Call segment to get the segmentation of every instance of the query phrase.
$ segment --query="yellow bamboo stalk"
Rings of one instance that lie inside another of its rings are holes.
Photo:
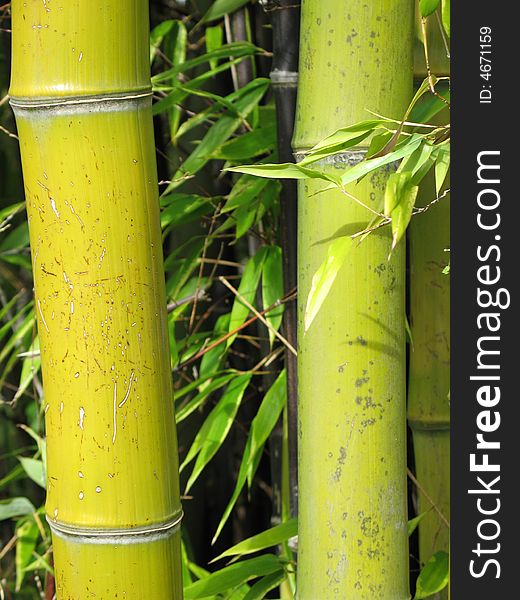
[[[10,94],[18,125],[29,225],[42,362],[47,443],[48,483],[46,509],[53,536],[58,598],[182,598],[179,522],[182,514],[179,497],[177,450],[169,360],[164,279],[151,108],[148,58],[148,8],[146,0],[71,0],[13,1],[13,68]]]
[[[405,280],[404,245],[400,243],[389,262],[390,231],[376,231],[360,244],[354,243],[323,305],[307,332],[304,327],[304,312],[313,276],[327,255],[328,241],[342,235],[351,235],[364,229],[380,204],[390,170],[375,172],[347,190],[363,203],[364,207],[337,190],[322,191],[325,186],[315,180],[300,181],[298,208],[298,287],[299,323],[298,337],[299,491],[298,596],[300,600],[405,600],[409,598],[406,494],[404,286]],[[370,117],[368,109],[396,119],[402,118],[412,93],[413,4],[408,0],[345,1],[341,0],[303,0],[302,13],[298,102],[293,146],[296,152],[303,152],[336,130]],[[360,161],[367,151],[366,144],[320,165],[334,173]]]

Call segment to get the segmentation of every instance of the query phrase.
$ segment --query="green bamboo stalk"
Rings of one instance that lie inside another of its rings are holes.
[[[323,186],[312,180],[299,185],[299,332],[298,380],[299,384],[299,508],[298,597],[302,600],[333,598],[403,600],[409,598],[406,494],[404,298],[404,246],[400,244],[389,262],[390,234],[383,228],[360,244],[354,244],[328,296],[308,331],[304,332],[303,317],[312,277],[323,261],[333,236],[350,234],[365,228],[373,214],[337,190],[316,194]],[[367,108],[393,118],[401,118],[410,99],[412,87],[413,3],[409,0],[382,0],[345,2],[341,0],[303,0],[302,11],[299,88],[294,150],[301,153],[335,130],[370,117]],[[379,172],[351,187],[349,191],[369,207],[379,207],[388,172]],[[363,147],[342,155],[321,166],[335,171],[359,160],[364,154]]]
[[[155,158],[150,99],[148,9],[147,0],[70,0],[65,3],[13,1],[13,67],[10,94],[18,125],[30,234],[43,377],[47,444],[47,518],[53,534],[57,598],[182,598],[179,525],[182,514],[179,497],[176,437],[173,408]]]
[[[449,400],[450,378],[450,279],[442,272],[449,259],[447,252],[450,240],[450,205],[448,196],[425,213],[413,218],[409,228],[410,292],[410,323],[412,335],[408,387],[408,421],[412,430],[416,475],[418,482],[429,498],[421,490],[417,490],[419,513],[429,511],[419,524],[419,560],[424,564],[437,550],[449,551],[450,479],[450,409]],[[444,42],[434,15],[427,22],[427,36],[431,71],[438,76],[450,74]],[[423,181],[417,200],[417,206],[423,206],[436,197],[434,178],[430,176]],[[416,52],[415,63],[416,85],[420,85],[427,73],[423,49]],[[450,115],[441,113],[435,120],[444,124]],[[435,595],[436,600],[447,598],[447,590]],[[436,505],[432,510],[430,499]]]

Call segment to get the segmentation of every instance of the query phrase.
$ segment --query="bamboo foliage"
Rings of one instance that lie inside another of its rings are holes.
[[[176,438],[170,377],[164,282],[149,81],[148,6],[144,0],[71,0],[65,4],[13,1],[13,65],[10,95],[18,126],[28,214],[43,376],[47,440],[47,517],[53,533],[57,598],[116,597],[146,598],[157,597],[181,598],[179,521],[182,513],[179,498]],[[146,570],[128,568],[135,564],[148,565]]]
[[[373,233],[361,244],[353,243],[324,304],[306,332],[304,325],[305,302],[311,288],[311,278],[325,258],[328,244],[363,229],[381,203],[388,171],[378,171],[349,189],[365,206],[356,203],[338,190],[323,192],[324,184],[311,180],[300,183],[299,210],[299,429],[299,524],[298,595],[301,600],[320,598],[408,598],[405,421],[404,274],[404,249],[401,243],[388,262],[391,241],[387,231]],[[299,88],[294,150],[301,154],[335,130],[370,117],[367,109],[398,119],[403,115],[412,92],[412,56],[413,4],[407,0],[363,2],[321,1],[305,0],[302,6]],[[361,160],[367,147],[358,147],[319,166],[333,173]]]

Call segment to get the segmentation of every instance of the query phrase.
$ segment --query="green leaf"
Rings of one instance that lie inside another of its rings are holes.
[[[227,212],[245,206],[249,209],[249,205],[257,198],[264,187],[268,184],[268,180],[267,180],[249,175],[243,175],[238,179],[233,187],[223,208],[223,212]]]
[[[203,355],[201,362],[199,378],[206,377],[210,375],[214,375],[218,369],[227,349],[226,343],[221,343]],[[230,313],[226,313],[218,318],[213,331],[216,341],[227,333],[229,329]]]
[[[440,0],[420,0],[419,5],[421,17],[427,17],[433,13],[438,7],[440,3]]]
[[[174,21],[172,20],[167,20],[162,22],[153,29],[150,34],[150,63],[152,63],[157,53],[157,51],[163,40],[166,35],[170,32],[173,27]]]
[[[283,370],[265,395],[255,417],[252,422],[243,455],[236,484],[231,498],[224,512],[212,541],[214,543],[220,534],[247,479],[252,479],[258,465],[265,443],[276,424],[286,402],[286,371]]]
[[[450,0],[442,0],[442,23],[448,37],[450,37]]]
[[[415,600],[422,600],[440,591],[446,587],[449,581],[449,555],[444,551],[438,551],[429,559],[422,569],[417,580]]]
[[[267,153],[272,151],[275,145],[276,139],[276,126],[272,125],[268,127],[260,127],[227,142],[219,148],[213,154],[213,158],[215,158],[232,161],[239,161],[253,158]]]
[[[205,37],[206,51],[210,53],[222,47],[223,43],[223,30],[221,24],[216,26],[210,26],[205,29]],[[212,59],[209,61],[210,69],[214,69],[217,67],[218,61],[217,59]]]
[[[275,556],[271,554],[261,556],[233,564],[213,573],[207,577],[196,582],[188,586],[184,589],[184,600],[195,600],[222,593],[232,589],[254,578],[265,576],[280,570],[281,566],[280,560]]]
[[[30,355],[24,358],[21,372],[19,386],[13,398],[13,401],[18,400],[33,381],[35,376],[39,371],[41,367],[41,359],[39,355],[35,356]],[[39,339],[37,336],[27,352],[30,354],[39,352]]]
[[[243,396],[252,376],[248,373],[236,377],[229,385],[222,397],[201,426],[180,469],[182,471],[187,464],[197,457],[195,465],[186,486],[186,494],[205,467],[220,447],[228,434],[241,402]]]
[[[413,135],[397,145],[393,151],[379,157],[363,161],[347,170],[341,178],[341,185],[345,186],[363,177],[368,173],[407,156],[416,150],[422,142],[422,136]]]
[[[29,478],[41,487],[45,489],[46,487],[45,475],[44,471],[43,462],[40,460],[24,457],[19,457],[18,459]]]
[[[304,318],[304,332],[307,332],[326,298],[333,284],[335,279],[347,256],[352,246],[353,242],[350,237],[343,236],[336,239],[328,246],[326,258],[315,273],[312,279],[311,288],[307,300]]]
[[[255,301],[255,297],[263,266],[268,250],[265,246],[260,248],[252,258],[248,262],[245,268],[237,291],[249,304],[254,305]],[[234,300],[229,325],[229,332],[233,331],[243,324],[251,310],[237,296]],[[228,348],[236,337],[236,333],[228,339],[226,344]]]
[[[259,78],[254,80],[239,90],[234,98],[233,104],[240,117],[228,114],[224,115],[214,124],[210,128],[200,143],[183,163],[182,168],[177,171],[165,192],[167,193],[182,183],[187,176],[194,175],[207,163],[215,149],[221,146],[243,122],[248,115],[259,102],[265,93],[270,83],[268,79]]]
[[[20,202],[8,206],[0,210],[0,232],[2,232],[13,216],[25,208],[25,202]]]
[[[186,53],[188,41],[188,33],[185,25],[181,20],[176,20],[173,24],[171,31],[167,34],[165,42],[165,53],[170,59],[173,65],[179,65],[185,62],[186,58]],[[175,140],[182,113],[182,109],[177,105],[173,104],[168,114],[170,127],[170,136],[172,140]],[[171,85],[175,85],[177,77],[172,77]]]
[[[185,419],[204,404],[209,394],[222,387],[237,375],[234,372],[217,378],[211,382],[206,386],[188,402],[176,410],[176,421],[177,425]]]
[[[262,290],[263,308],[266,309],[282,298],[284,294],[283,276],[282,252],[280,246],[270,246],[263,266],[262,275]],[[280,306],[268,312],[265,318],[277,332],[282,322],[284,308],[283,303]],[[271,347],[275,337],[273,332],[269,330],[269,336]]]
[[[230,13],[235,11],[249,2],[249,0],[215,0],[200,21],[200,24],[216,20]]]
[[[289,539],[297,535],[297,518],[292,518],[287,521],[264,531],[257,535],[251,537],[233,546],[222,553],[210,562],[214,562],[225,557],[234,556],[241,556],[276,546]]]
[[[279,179],[297,179],[295,180],[314,178],[332,182],[336,185],[340,183],[339,179],[328,174],[292,163],[283,163],[279,164],[262,164],[247,166],[240,166],[229,168],[228,171],[248,174],[266,178]]]
[[[202,216],[214,210],[214,207],[209,198],[193,194],[172,193],[162,198],[161,203],[162,210],[161,215],[161,227],[164,229],[168,227],[184,225],[197,220]]]
[[[241,42],[234,42],[200,56],[189,60],[179,65],[175,65],[171,68],[157,75],[152,78],[153,83],[157,83],[167,81],[173,77],[181,73],[192,69],[200,65],[210,61],[233,57],[235,59],[253,55],[257,53],[264,53],[262,49],[248,42],[243,41]]]
[[[388,124],[387,120],[377,119],[373,119],[360,122],[348,127],[341,128],[332,134],[323,139],[307,152],[305,156],[298,164],[303,166],[321,159],[338,153],[355,146],[372,134],[375,129]]]
[[[2,520],[28,515],[34,513],[36,509],[28,499],[24,497],[15,497],[7,500],[0,500],[0,521]]]
[[[438,196],[442,188],[446,179],[450,166],[450,146],[451,145],[447,144],[441,147],[438,152],[437,157],[435,164],[435,181],[436,193]]]
[[[426,511],[413,518],[408,521],[408,536],[411,536],[412,534],[415,530],[424,517],[430,512],[430,509]]]
[[[34,519],[25,520],[17,526],[16,531],[17,540],[15,561],[16,567],[16,584],[15,591],[19,593],[25,575],[26,569],[30,562],[36,547],[36,543],[39,536],[39,529]]]
[[[287,575],[284,569],[278,571],[264,577],[255,583],[243,598],[243,600],[263,600],[268,592],[277,587],[286,579]]]
[[[404,234],[412,216],[413,210],[418,192],[418,186],[413,184],[410,172],[403,172],[401,173],[395,173],[390,176],[385,191],[385,214],[389,214],[392,220],[391,224],[392,232],[392,241],[391,252],[393,251]],[[387,213],[387,206],[393,207]]]

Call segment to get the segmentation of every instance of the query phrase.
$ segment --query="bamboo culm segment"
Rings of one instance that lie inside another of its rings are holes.
[[[42,365],[47,443],[47,515],[53,534],[58,599],[73,598],[182,598],[179,521],[182,514],[179,496],[178,464],[166,316],[166,304],[149,81],[147,3],[143,1],[72,1],[60,6],[51,3],[13,1],[13,73],[10,92],[19,132],[33,266],[36,310]]]
[[[450,280],[443,270],[450,258],[446,250],[450,245],[450,200],[449,195],[423,214],[413,218],[409,226],[410,296],[410,323],[413,342],[410,349],[408,388],[408,421],[412,431],[416,477],[421,487],[435,504],[435,509],[421,490],[417,489],[418,513],[428,512],[418,526],[420,563],[425,563],[438,550],[449,551],[450,483]],[[426,27],[430,68],[435,76],[449,76],[449,61],[444,40],[436,19],[427,18]],[[416,204],[423,207],[436,197],[434,175],[428,175],[422,183]],[[416,48],[414,70],[417,86],[427,75],[423,45],[419,43]],[[447,123],[450,116],[446,108],[433,121],[439,125]],[[431,600],[444,600],[449,597],[446,589],[433,596]],[[421,25],[417,23],[418,38],[422,39]],[[449,187],[448,181],[443,188]]]
[[[414,454],[417,479],[439,511],[432,509],[430,502],[421,491],[417,490],[419,513],[429,511],[419,524],[419,559],[425,563],[437,550],[449,551],[449,529],[446,523],[450,517],[450,402],[449,398],[450,380],[450,284],[449,275],[443,274],[443,268],[447,264],[450,232],[450,204],[448,196],[424,214],[412,219],[409,232],[410,250],[410,320],[413,343],[410,354],[408,397],[408,417],[413,436]],[[424,205],[435,197],[434,177],[429,177],[425,183],[418,198],[418,204]],[[436,598],[447,598],[447,590],[439,594]]]
[[[350,235],[365,228],[373,214],[338,191],[317,192],[324,187],[314,180],[300,183],[298,220],[299,297],[299,346],[298,369],[299,395],[299,504],[298,599],[313,600],[320,598],[405,600],[409,598],[406,489],[405,396],[405,336],[404,245],[400,244],[389,261],[390,233],[380,229],[360,244],[354,243],[325,301],[308,331],[304,333],[304,311],[313,276],[325,257],[328,245],[336,235]],[[367,109],[398,119],[402,117],[412,94],[413,5],[409,0],[361,2],[304,0],[302,10],[299,88],[294,150],[301,153],[335,130],[370,117]],[[348,190],[365,204],[379,209],[389,171],[382,171],[369,176]]]

